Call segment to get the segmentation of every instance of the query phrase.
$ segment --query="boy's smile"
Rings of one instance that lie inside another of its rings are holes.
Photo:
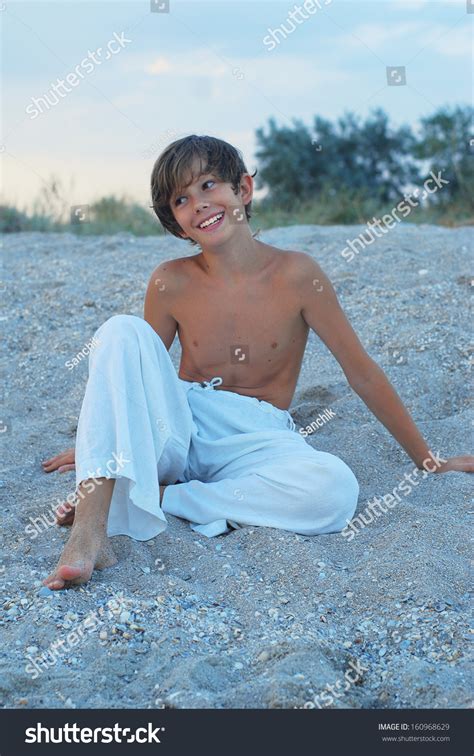
[[[210,232],[221,226],[225,215],[225,211],[221,211],[215,214],[212,214],[207,218],[199,223],[197,226],[201,231]]]

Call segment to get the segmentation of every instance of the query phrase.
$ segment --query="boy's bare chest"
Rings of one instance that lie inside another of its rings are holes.
[[[298,308],[297,296],[283,286],[276,287],[265,284],[246,288],[242,287],[224,291],[211,291],[206,288],[197,291],[177,304],[175,316],[179,325],[179,337],[183,349],[195,364],[227,364],[234,365],[245,364],[276,365],[289,350],[299,347],[306,334],[307,330]]]

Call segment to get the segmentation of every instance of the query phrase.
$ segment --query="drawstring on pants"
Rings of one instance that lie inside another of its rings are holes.
[[[215,377],[208,381],[202,381],[200,384],[201,387],[207,389],[215,389],[217,386],[222,385],[223,381],[222,377]]]

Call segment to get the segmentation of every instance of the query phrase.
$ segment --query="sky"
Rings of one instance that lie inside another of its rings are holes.
[[[413,124],[442,106],[472,103],[472,31],[474,16],[474,0],[371,0],[304,0],[297,3],[271,0],[207,1],[154,0],[153,11],[150,0],[83,2],[75,0],[23,2],[0,1],[2,104],[0,149],[1,171],[1,202],[29,210],[40,191],[54,175],[61,183],[64,199],[71,205],[89,204],[106,195],[126,196],[148,207],[150,203],[149,180],[154,161],[168,143],[189,133],[210,134],[231,142],[242,151],[250,173],[257,168],[255,131],[274,117],[279,125],[291,126],[294,118],[311,125],[316,114],[334,121],[348,111],[365,118],[375,107],[383,107],[394,125]]]

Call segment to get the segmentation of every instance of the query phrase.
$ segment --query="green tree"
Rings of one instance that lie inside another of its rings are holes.
[[[268,186],[270,191],[268,199],[282,205],[292,205],[295,199],[301,199],[306,195],[312,196],[317,190],[316,178],[312,169],[312,160],[314,151],[309,130],[300,122],[295,119],[293,128],[277,126],[274,119],[270,117],[268,127],[268,134],[262,129],[257,129],[256,134],[259,149],[257,156],[260,162],[260,167],[257,176],[257,187]]]
[[[270,119],[267,132],[259,128],[256,133],[258,147],[257,156],[260,162],[260,186],[267,185],[269,190],[268,200],[281,204],[292,204],[316,197],[320,194],[336,193],[344,188],[350,191],[359,190],[361,194],[385,202],[399,199],[406,185],[418,178],[417,166],[412,156],[415,140],[412,130],[405,125],[395,130],[389,126],[388,116],[380,109],[376,109],[364,122],[352,113],[345,114],[334,124],[319,116],[315,116],[312,132],[300,121],[294,121],[293,127],[278,127],[274,119]]]
[[[450,181],[450,185],[444,185],[443,190],[432,195],[432,201],[440,205],[446,205],[452,202],[462,203],[474,210],[474,149],[470,146],[470,142],[473,137],[472,124],[474,110],[473,106],[459,106],[451,107],[444,106],[431,115],[421,119],[420,133],[414,151],[417,158],[428,162],[428,173],[431,169],[436,173],[441,170],[444,178]]]

